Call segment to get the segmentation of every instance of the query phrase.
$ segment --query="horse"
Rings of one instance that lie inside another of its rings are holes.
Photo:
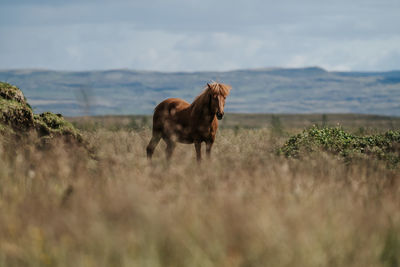
[[[218,120],[222,119],[224,115],[224,109],[226,97],[228,96],[232,87],[228,85],[216,82],[208,83],[203,92],[195,98],[191,104],[179,98],[170,98],[163,101],[156,106],[153,117],[153,122],[152,137],[146,149],[147,153],[147,158],[151,160],[153,153],[161,138],[166,142],[166,157],[169,162],[177,142],[188,144],[194,144],[195,148],[197,161],[201,162],[201,143],[206,142],[206,153],[209,159],[211,154],[211,149],[213,145],[218,127]]]

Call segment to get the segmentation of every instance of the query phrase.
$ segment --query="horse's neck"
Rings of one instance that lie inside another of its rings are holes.
[[[201,99],[197,99],[196,101],[192,103],[190,107],[191,109],[191,117],[201,123],[201,122],[208,123],[212,121],[216,115],[211,113],[209,101],[204,101]],[[206,95],[202,97],[210,98],[208,97],[210,96]]]

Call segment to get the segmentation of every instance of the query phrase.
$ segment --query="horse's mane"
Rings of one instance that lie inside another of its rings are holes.
[[[230,91],[232,87],[228,85],[216,82],[212,82],[214,83],[208,83],[204,90],[201,94],[196,97],[192,104],[193,105],[197,105],[198,103],[201,107],[202,104],[208,103],[209,99],[209,95],[221,95],[225,97],[228,96]]]

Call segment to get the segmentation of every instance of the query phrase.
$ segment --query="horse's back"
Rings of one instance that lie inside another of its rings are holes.
[[[189,103],[179,98],[168,98],[157,105],[154,111],[153,120],[153,131],[161,131],[165,130],[165,124],[168,123],[171,127],[171,123],[177,123],[188,120],[186,112],[185,112],[190,105]]]
[[[187,102],[179,98],[168,98],[157,105],[155,109],[155,114],[161,112],[166,111],[166,110],[170,111],[173,109],[175,109],[175,111],[179,111],[184,109],[191,105]]]

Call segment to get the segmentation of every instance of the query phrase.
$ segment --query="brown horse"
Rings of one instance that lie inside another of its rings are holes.
[[[206,142],[206,154],[210,156],[212,146],[214,142],[216,133],[218,127],[218,123],[217,119],[221,120],[224,114],[225,100],[231,90],[231,86],[215,82],[207,85],[204,91],[190,104],[183,100],[178,98],[169,98],[158,104],[154,111],[153,120],[153,128],[152,137],[147,147],[147,156],[150,160],[154,151],[161,138],[167,143],[166,152],[167,160],[169,160],[175,147],[175,141],[188,144],[194,143],[198,162],[201,160],[201,143]]]

